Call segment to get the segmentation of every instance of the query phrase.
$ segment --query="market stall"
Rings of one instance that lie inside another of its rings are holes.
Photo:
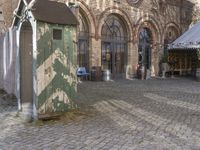
[[[199,21],[188,30],[181,36],[168,46],[168,55],[169,53],[168,61],[173,69],[174,72],[176,73],[176,72],[180,75],[189,75],[196,76],[198,80],[200,75],[199,76],[200,60],[200,21]]]

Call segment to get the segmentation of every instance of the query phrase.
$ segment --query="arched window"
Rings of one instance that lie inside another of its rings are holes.
[[[88,70],[89,66],[89,29],[86,19],[81,15],[79,15],[79,29],[78,34],[79,32],[78,43],[78,63],[80,67],[86,67]]]
[[[124,69],[126,64],[127,58],[127,32],[124,24],[122,20],[118,17],[114,15],[110,15],[105,21],[103,25],[101,34],[102,42],[102,68],[104,69],[108,69],[113,73],[117,74],[124,73]]]
[[[124,43],[127,39],[126,35],[125,37],[126,32],[124,30],[124,26],[123,26],[121,21],[118,17],[114,16],[110,16],[105,22],[102,29],[102,39],[104,40],[119,41],[120,42],[124,41]]]
[[[167,32],[166,30],[164,37],[165,35],[164,40],[164,53],[166,53],[167,52],[168,44],[172,43],[173,41],[174,43],[174,39],[175,41],[178,36],[178,31],[175,27],[171,26],[167,28]]]
[[[138,62],[139,64],[145,66],[146,69],[150,69],[151,65],[151,50],[153,41],[152,36],[150,29],[146,28],[142,28],[139,33],[139,42],[138,51],[139,55]]]

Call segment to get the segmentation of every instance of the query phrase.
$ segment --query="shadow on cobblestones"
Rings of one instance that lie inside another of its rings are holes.
[[[17,102],[16,97],[15,97],[12,95],[7,94],[5,91],[1,90],[0,91],[0,113],[9,113],[11,111],[17,111]]]
[[[78,122],[83,119],[95,117],[97,114],[97,112],[93,111],[89,111],[87,110],[81,111],[77,109],[78,110],[73,110],[63,113],[57,114],[59,115],[55,118],[46,118],[39,120],[29,123],[26,123],[26,125],[31,126],[40,126],[51,125],[55,125],[59,123],[66,124]]]
[[[0,124],[0,149],[58,149],[77,150],[81,149],[108,150],[147,150],[183,150],[200,149],[200,84],[190,79],[180,78],[174,79],[153,79],[144,81],[136,80],[119,80],[111,82],[84,82],[78,85],[78,98],[76,102],[81,109],[77,112],[73,112],[64,116],[61,121],[54,123],[45,123],[41,125],[27,124],[29,125],[17,124],[15,120],[11,119],[7,124]]]

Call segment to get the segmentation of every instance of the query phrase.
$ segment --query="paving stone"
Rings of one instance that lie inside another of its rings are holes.
[[[112,82],[83,82],[78,85],[78,97],[75,102],[80,106],[82,111],[90,111],[94,115],[85,117],[80,120],[67,123],[63,122],[38,126],[33,124],[24,124],[17,115],[17,105],[16,100],[10,97],[6,98],[5,93],[0,95],[0,150],[9,149],[36,149],[40,150],[44,149],[51,150],[57,149],[76,150],[93,150],[97,149],[102,150],[135,150],[142,150],[146,149],[151,150],[177,150],[181,149],[186,150],[195,150],[200,149],[200,84],[191,79],[181,78],[173,79],[152,79],[144,81],[138,80],[119,80]]]

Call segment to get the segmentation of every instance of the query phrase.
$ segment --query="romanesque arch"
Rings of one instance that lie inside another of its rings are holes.
[[[133,32],[132,25],[127,13],[120,9],[121,8],[111,7],[113,8],[108,8],[103,12],[101,14],[99,18],[99,20],[97,28],[97,37],[99,38],[101,36],[101,32],[103,24],[104,24],[105,20],[107,17],[108,16],[111,14],[113,14],[119,17],[124,23],[125,27],[127,30],[128,36],[128,40],[131,41],[132,41],[133,37]]]
[[[152,33],[153,38],[155,43],[152,44],[160,43],[161,41],[161,26],[160,28],[159,24],[152,16],[148,15],[145,15],[142,17],[137,21],[135,27],[136,25],[136,32],[135,37],[136,35],[135,39],[138,40],[139,32],[141,28],[145,27],[150,29]]]
[[[90,10],[85,3],[81,1],[80,4],[79,12],[78,17],[79,22],[78,39],[78,55],[77,59],[78,61],[78,65],[81,67],[86,67],[88,70],[90,67],[90,57],[92,52],[91,47],[92,47],[91,40],[92,37],[95,37],[95,33],[96,33],[95,27],[96,25],[94,16]]]
[[[116,7],[110,7],[112,8],[107,8],[104,12],[103,11],[99,17],[99,20],[97,28],[97,33],[96,37],[101,41],[101,65],[105,65],[105,59],[104,61],[106,55],[104,53],[105,51],[109,51],[110,55],[112,55],[111,62],[112,63],[110,68],[112,73],[115,75],[118,74],[124,74],[126,70],[127,65],[129,65],[129,59],[130,61],[129,55],[132,50],[133,32],[132,25],[127,13],[121,9]],[[114,38],[114,36],[109,40],[108,35],[106,38],[104,34],[106,22],[112,26],[112,25],[117,26],[110,30],[117,30],[118,27],[119,32],[116,31],[116,35],[117,35],[121,34],[121,38]],[[116,20],[114,21],[111,20]]]
[[[118,16],[114,14],[110,14],[105,20],[105,21],[102,27],[101,34],[101,44],[102,68],[110,70],[114,75],[119,74],[125,73],[125,67],[127,63],[127,47],[128,43],[127,30],[123,21]]]
[[[77,56],[78,64],[80,67],[84,67],[89,68],[89,33],[90,35],[89,29],[89,25],[87,20],[84,14],[80,11],[78,17],[79,24],[78,31],[78,51]]]
[[[159,58],[161,51],[161,32],[158,22],[152,17],[148,15],[145,15],[139,19],[136,24],[136,32],[135,36],[136,44],[138,44],[137,49],[138,47],[138,64],[140,64],[141,63],[140,61],[142,60],[142,65],[145,67],[147,76],[154,76],[158,74],[159,70]],[[142,33],[147,34],[142,39],[146,45],[142,44],[144,48],[141,51],[141,35],[144,35]],[[147,60],[145,59],[148,58]]]
[[[164,45],[164,52],[168,51],[167,50],[167,45],[171,43],[175,40],[177,39],[180,34],[180,29],[178,25],[172,22],[167,24],[166,24],[163,32],[162,41]]]
[[[83,16],[84,14],[84,18],[85,16],[87,23],[88,21],[89,28],[90,36],[94,36],[96,33],[96,27],[95,29],[96,25],[96,21],[94,15],[90,9],[88,7],[86,3],[85,5],[85,2],[81,0],[80,1],[79,5],[80,5],[79,11]]]

